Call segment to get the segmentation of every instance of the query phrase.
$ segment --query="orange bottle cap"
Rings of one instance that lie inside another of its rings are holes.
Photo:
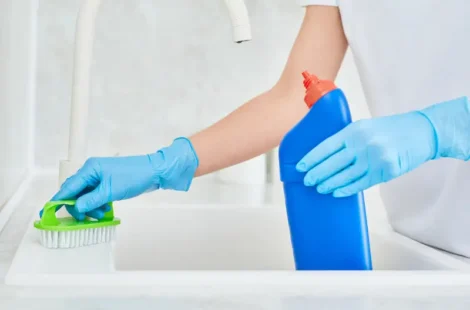
[[[323,96],[329,92],[337,88],[335,84],[331,81],[327,80],[321,80],[316,76],[311,74],[307,71],[303,71],[302,74],[304,78],[303,84],[306,89],[306,93],[304,99],[304,101],[310,109],[322,96]]]

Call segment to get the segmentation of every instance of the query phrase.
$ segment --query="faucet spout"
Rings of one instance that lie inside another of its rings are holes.
[[[241,43],[252,39],[250,22],[249,17],[246,6],[244,0],[225,0],[226,5],[229,13],[232,24],[233,37],[233,41],[237,43]]]
[[[102,0],[82,0],[76,23],[73,79],[72,92],[72,98],[70,116],[68,159],[60,161],[59,170],[59,183],[62,184],[66,179],[77,171],[86,159],[87,143],[87,132],[88,114],[90,91],[90,73],[91,69],[96,17],[101,4]],[[237,44],[251,39],[251,32],[249,18],[244,0],[225,0],[229,13],[232,24],[232,31],[233,39]]]

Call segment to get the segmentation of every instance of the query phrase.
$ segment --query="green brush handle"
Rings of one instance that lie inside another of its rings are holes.
[[[49,226],[56,226],[60,223],[56,216],[56,210],[58,206],[65,206],[63,205],[72,206],[76,204],[76,200],[60,200],[58,201],[50,201],[46,203],[43,209],[43,213],[42,217],[40,221],[42,225]],[[103,217],[100,221],[110,221],[114,220],[114,215],[113,204],[111,201],[109,204],[111,207],[110,211],[106,212]]]

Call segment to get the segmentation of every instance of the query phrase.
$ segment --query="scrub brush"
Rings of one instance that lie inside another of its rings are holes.
[[[120,219],[114,217],[113,205],[110,202],[111,210],[105,213],[103,219],[97,220],[86,218],[81,222],[72,217],[56,218],[56,210],[58,206],[71,206],[75,205],[76,200],[62,200],[60,201],[50,201],[46,203],[43,209],[43,214],[40,220],[34,222],[34,227],[40,230],[40,243],[47,248],[59,249],[72,248],[110,242],[115,239],[116,231],[116,226],[120,224]]]

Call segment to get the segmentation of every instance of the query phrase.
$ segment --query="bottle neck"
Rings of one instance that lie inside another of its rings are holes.
[[[303,84],[306,89],[306,93],[304,98],[304,102],[305,102],[309,109],[322,97],[333,90],[337,88],[333,82],[329,80],[320,80],[317,76],[310,74],[305,70],[302,74],[304,78]]]

